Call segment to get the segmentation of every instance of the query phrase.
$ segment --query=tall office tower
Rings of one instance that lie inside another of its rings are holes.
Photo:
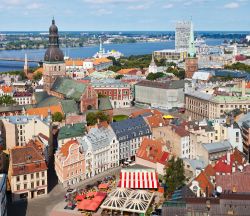
[[[175,47],[176,51],[188,51],[189,47],[190,34],[192,26],[192,22],[190,21],[180,21],[176,23],[175,40]]]

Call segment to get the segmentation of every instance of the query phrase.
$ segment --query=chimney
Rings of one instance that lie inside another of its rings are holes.
[[[230,152],[228,151],[226,156],[227,160],[227,164],[230,165]]]
[[[232,191],[234,193],[238,192],[237,191],[236,186],[234,184]]]
[[[246,94],[246,83],[245,79],[242,79],[242,87],[241,85],[242,91],[242,96],[243,98]]]
[[[234,173],[236,171],[235,164],[233,164],[232,169],[232,173]]]

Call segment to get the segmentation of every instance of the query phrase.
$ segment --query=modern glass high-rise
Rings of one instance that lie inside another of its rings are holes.
[[[176,51],[188,51],[189,48],[190,34],[192,27],[192,22],[190,21],[179,21],[176,23],[175,40],[175,47]]]

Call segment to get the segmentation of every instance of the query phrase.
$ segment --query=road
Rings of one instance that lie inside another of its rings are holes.
[[[8,216],[49,216],[50,213],[55,206],[63,200],[64,200],[64,196],[66,192],[66,189],[61,186],[63,185],[57,184],[50,192],[48,195],[28,201],[28,203],[26,202],[22,202],[10,203],[9,207],[8,208]],[[112,169],[95,176],[90,179],[85,180],[73,186],[70,187],[73,188],[84,188],[86,185],[95,183],[96,181],[101,180],[106,176],[114,175],[118,175],[120,172],[121,167],[117,167],[117,168]]]

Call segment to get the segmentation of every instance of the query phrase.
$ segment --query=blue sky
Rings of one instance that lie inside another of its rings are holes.
[[[130,30],[174,30],[175,22],[179,20],[184,20],[192,18],[195,30],[250,30],[250,0],[157,0],[0,0],[0,31],[17,30],[47,30],[50,24],[52,16],[55,16],[56,22],[60,30],[98,31],[115,30],[119,31]]]

